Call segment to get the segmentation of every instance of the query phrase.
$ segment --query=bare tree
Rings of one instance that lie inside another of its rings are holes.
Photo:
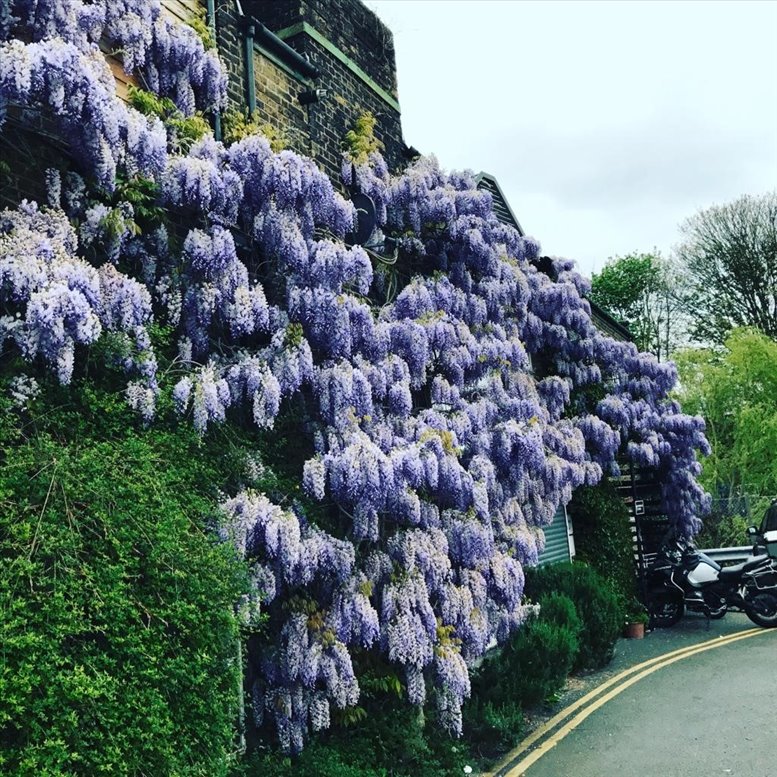
[[[711,207],[696,214],[681,225],[683,241],[676,251],[677,260],[687,285],[687,312],[691,319],[691,331],[694,338],[702,342],[721,345],[732,328],[739,326],[753,326],[777,340],[777,191],[758,196],[744,196],[726,205]]]

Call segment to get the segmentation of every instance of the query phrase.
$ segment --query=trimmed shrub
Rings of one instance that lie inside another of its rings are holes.
[[[494,651],[474,674],[472,682],[472,698],[465,705],[465,737],[481,755],[493,758],[510,749],[521,737],[523,729],[523,709],[547,700],[562,688],[573,665],[578,651],[578,635],[582,627],[573,602],[564,594],[552,593],[542,599],[540,613],[527,621],[499,651]]]
[[[231,548],[214,542],[200,522],[215,504],[202,491],[223,479],[203,457],[196,435],[185,428],[146,430],[136,428],[120,394],[60,389],[43,406],[22,417],[0,396],[0,773],[8,775],[46,777],[57,775],[150,775],[219,777],[229,770],[239,699],[238,627],[234,613],[235,601],[247,587],[246,573]]]
[[[568,596],[562,593],[552,592],[542,597],[539,602],[540,606],[540,619],[567,629],[578,639],[582,628],[582,624],[574,603]]]
[[[512,690],[524,706],[530,706],[546,700],[562,688],[571,669],[578,651],[578,642],[576,636],[567,628],[545,621],[540,618],[527,625],[505,649],[507,664],[515,670],[514,682],[509,684],[505,690]]]
[[[520,703],[513,701],[496,702],[484,700],[481,693],[474,691],[471,699],[466,702],[463,709],[464,721],[464,739],[477,754],[488,761],[495,760],[515,746],[523,737],[525,730],[524,714]]]
[[[525,708],[543,701],[558,691],[563,685],[574,663],[578,650],[578,640],[576,630],[540,616],[532,618],[519,629],[504,646],[499,653],[485,660],[475,678],[476,691],[479,696],[495,703],[514,702]]]
[[[625,614],[621,597],[615,592],[609,582],[585,562],[555,564],[526,570],[525,595],[536,602],[553,593],[563,593],[572,600],[582,625],[579,635],[579,651],[573,668],[578,669],[598,668],[606,664],[612,657],[614,645],[621,631]]]

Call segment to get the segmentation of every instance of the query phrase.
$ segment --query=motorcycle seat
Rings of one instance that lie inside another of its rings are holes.
[[[725,567],[722,567],[719,573],[719,579],[733,578],[738,577],[745,572],[749,571],[757,567],[770,558],[765,554],[763,555],[755,556],[739,564]]]

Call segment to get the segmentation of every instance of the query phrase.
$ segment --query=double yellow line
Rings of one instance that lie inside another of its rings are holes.
[[[640,680],[658,670],[684,659],[706,651],[771,631],[767,629],[752,628],[724,637],[720,637],[698,644],[679,649],[645,661],[621,672],[588,693],[558,713],[521,742],[503,761],[501,767],[482,777],[521,777],[526,770],[556,745],[590,715],[606,703]],[[524,753],[541,740],[541,744],[522,758]],[[568,721],[550,736],[550,732],[571,717]]]

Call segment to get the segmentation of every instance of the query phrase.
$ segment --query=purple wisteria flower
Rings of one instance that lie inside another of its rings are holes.
[[[179,349],[171,367],[173,407],[200,434],[229,421],[272,430],[279,418],[297,421],[299,451],[283,463],[301,488],[270,497],[247,488],[223,501],[220,531],[251,569],[252,589],[237,609],[247,629],[265,614],[271,626],[256,635],[248,678],[256,721],[273,723],[282,748],[298,752],[309,733],[328,727],[332,711],[356,704],[360,694],[353,656],[371,650],[395,668],[411,704],[436,703],[441,723],[458,735],[471,666],[494,640],[505,640],[525,620],[524,566],[535,564],[544,545],[543,530],[581,484],[593,485],[623,457],[659,472],[664,508],[679,532],[694,534],[710,499],[698,485],[696,454],[707,450],[702,419],[687,417],[669,397],[676,371],[597,331],[587,302],[588,284],[567,260],[542,258],[538,242],[501,223],[470,173],[446,173],[433,158],[420,159],[395,176],[376,153],[363,164],[347,159],[343,169],[348,186],[372,197],[382,232],[398,241],[396,263],[343,242],[354,226],[355,209],[312,160],[290,151],[273,152],[267,140],[254,135],[226,147],[208,135],[184,154],[167,152],[165,129],[121,103],[97,43],[103,39],[122,52],[124,66],[185,113],[222,106],[227,72],[194,34],[161,14],[160,0],[13,0],[0,7],[0,117],[7,103],[46,113],[73,152],[82,175],[51,170],[46,177],[50,211],[28,203],[0,215],[0,344],[54,372],[63,384],[71,380],[81,352],[107,333],[130,379],[126,399],[146,423],[152,422],[160,389],[149,329],[155,315]],[[174,215],[175,229],[136,235],[140,212],[111,193],[118,175],[148,177],[160,187],[156,204]],[[245,484],[258,487],[267,471],[258,451]]]

